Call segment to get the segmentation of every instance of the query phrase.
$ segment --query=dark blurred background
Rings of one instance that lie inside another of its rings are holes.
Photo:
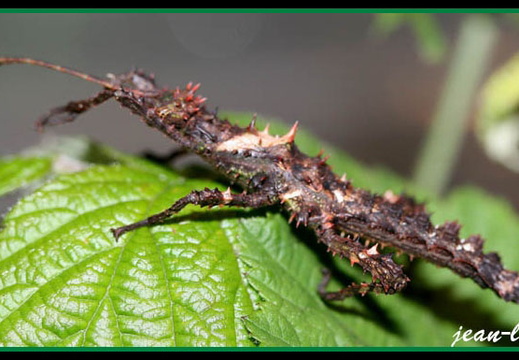
[[[318,137],[343,149],[365,163],[385,166],[405,176],[410,176],[442,88],[448,63],[463,14],[440,14],[436,16],[447,37],[448,53],[440,64],[428,64],[419,57],[414,36],[406,26],[385,37],[377,36],[373,26],[374,14],[141,14],[135,13],[21,14],[1,13],[0,18],[0,56],[24,56],[49,61],[100,76],[110,72],[119,73],[137,67],[154,72],[160,84],[173,87],[191,81],[202,83],[201,94],[208,97],[208,106],[228,110],[251,111],[280,118],[290,124],[296,120]],[[44,112],[69,100],[86,98],[98,90],[97,86],[69,76],[34,67],[22,65],[0,68],[0,155],[13,154],[40,142],[42,136],[34,131],[33,123]],[[138,153],[150,149],[164,153],[172,146],[166,138],[145,126],[112,101],[81,117],[73,124],[51,129],[52,134],[84,134],[126,152]],[[488,160],[468,128],[460,158],[450,185],[473,184],[508,199],[519,209],[518,175]],[[519,26],[499,19],[499,38],[487,75],[519,49]]]

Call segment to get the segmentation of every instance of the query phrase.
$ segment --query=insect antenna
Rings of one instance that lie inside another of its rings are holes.
[[[4,57],[0,57],[0,65],[23,64],[38,66],[47,68],[56,71],[64,73],[81,78],[81,79],[98,84],[108,89],[115,90],[119,87],[110,82],[85,73],[81,72],[65,67],[39,60],[28,58]]]

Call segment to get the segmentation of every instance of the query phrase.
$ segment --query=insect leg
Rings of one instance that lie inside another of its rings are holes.
[[[318,233],[320,240],[324,242],[333,253],[349,258],[352,265],[359,264],[363,269],[371,274],[373,279],[373,283],[352,284],[345,288],[336,292],[327,292],[326,287],[330,279],[330,274],[326,269],[323,273],[323,279],[318,288],[318,292],[321,297],[326,300],[341,300],[359,294],[363,295],[369,292],[392,294],[403,289],[409,280],[402,271],[402,267],[393,262],[390,255],[384,255],[377,252],[376,247],[367,248],[356,240],[339,236],[338,234],[331,229],[327,229]]]
[[[223,193],[217,189],[206,189],[199,191],[193,191],[175,202],[172,206],[161,212],[153,215],[143,220],[111,230],[116,240],[117,241],[122,234],[135,229],[160,223],[180,211],[189,204],[197,205],[201,207],[209,206],[209,207],[221,205],[256,208],[271,205],[275,202],[272,198],[259,193],[250,193],[232,194],[229,189]]]
[[[95,95],[85,100],[72,101],[63,106],[52,109],[48,114],[37,121],[36,126],[40,132],[44,127],[50,125],[57,125],[74,121],[75,118],[82,113],[87,111],[93,107],[101,104],[114,96],[114,90],[104,89]]]
[[[377,282],[365,283],[353,283],[346,287],[334,292],[330,292],[326,290],[327,286],[331,279],[331,272],[327,269],[322,269],[323,278],[318,286],[318,293],[323,300],[328,301],[339,301],[344,299],[350,297],[357,295],[364,295],[369,292],[384,293],[384,289],[382,284]]]

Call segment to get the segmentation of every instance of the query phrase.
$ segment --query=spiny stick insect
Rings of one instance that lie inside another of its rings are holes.
[[[326,286],[331,276],[327,272],[318,290],[323,300],[341,300],[347,297],[370,292],[392,294],[402,290],[410,280],[403,272],[402,267],[394,262],[390,254],[380,254],[377,246],[388,246],[414,257],[420,257],[442,267],[446,267],[463,277],[471,278],[483,288],[489,288],[506,301],[519,302],[519,274],[503,268],[498,254],[482,252],[483,240],[479,235],[459,238],[460,225],[455,222],[434,226],[423,206],[409,197],[388,192],[380,196],[354,187],[346,178],[335,175],[320,155],[312,157],[301,152],[294,142],[297,128],[297,123],[283,136],[271,136],[267,128],[261,131],[256,129],[254,117],[248,127],[242,128],[222,119],[204,106],[206,99],[195,94],[200,85],[188,84],[185,88],[163,89],[156,86],[153,76],[137,70],[101,79],[65,67],[27,58],[0,58],[0,65],[25,64],[40,66],[75,76],[102,86],[103,90],[88,99],[70,102],[64,106],[55,108],[37,122],[39,128],[73,121],[78,115],[112,98],[138,116],[149,126],[155,128],[181,145],[184,150],[198,154],[231,182],[241,188],[242,193],[212,189],[193,191],[163,211],[140,221],[111,230],[116,240],[128,231],[160,223],[182,210],[188,203],[200,206],[234,206],[252,208],[277,205],[289,214],[289,219],[312,230],[319,241],[325,244],[332,253],[349,259],[352,265],[357,264],[372,275],[372,283],[354,283],[337,292],[326,292]]]

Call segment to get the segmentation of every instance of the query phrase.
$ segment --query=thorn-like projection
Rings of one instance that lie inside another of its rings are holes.
[[[292,223],[296,216],[296,213],[294,212],[292,213],[291,214],[288,221],[290,223]]]
[[[325,165],[330,156],[331,155],[327,155],[319,161],[319,165]]]
[[[396,204],[400,199],[400,196],[395,194],[390,190],[387,190],[384,194],[383,196],[385,200],[392,204]]]
[[[350,265],[353,266],[361,261],[359,259],[355,254],[351,254],[349,258],[350,262]]]
[[[222,194],[224,203],[227,204],[231,202],[233,198],[230,187],[228,187]]]
[[[251,121],[247,127],[247,131],[253,133],[257,132],[256,125],[257,115],[255,112],[252,117]]]
[[[194,85],[190,91],[192,93],[194,93],[200,88],[201,84],[202,83],[196,83],[198,84]]]
[[[291,128],[287,134],[286,134],[282,137],[282,141],[286,142],[287,143],[292,143],[294,142],[298,127],[298,121],[296,121]]]
[[[346,182],[347,180],[347,176],[345,172],[340,178],[341,183],[342,182]]]
[[[376,243],[376,244],[367,250],[367,254],[371,256],[377,255],[379,254],[377,250],[378,243]]]
[[[269,132],[270,127],[270,123],[267,123],[263,131],[260,131],[261,134],[266,135],[270,135]]]
[[[186,86],[186,90],[192,95],[193,94],[200,88],[201,85],[202,84],[198,83],[195,85],[193,85],[193,82],[189,82]]]

